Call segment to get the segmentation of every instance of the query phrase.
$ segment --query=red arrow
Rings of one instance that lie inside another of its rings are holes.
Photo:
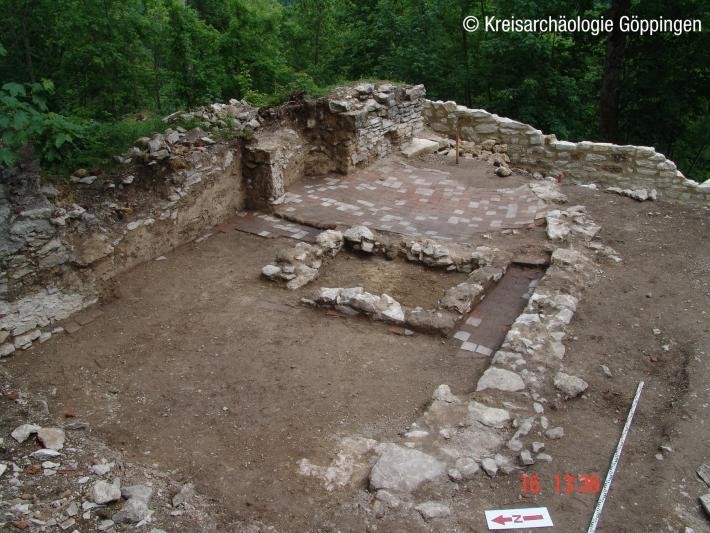
[[[530,521],[541,520],[544,518],[543,515],[538,514],[536,515],[525,515],[522,517],[524,521]]]
[[[506,517],[502,515],[499,515],[499,516],[491,520],[501,525],[504,525],[508,522],[512,522],[513,518],[511,517]]]

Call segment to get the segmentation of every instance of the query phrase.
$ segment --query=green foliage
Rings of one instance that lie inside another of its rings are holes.
[[[17,149],[29,144],[34,145],[42,160],[47,163],[53,163],[63,158],[75,148],[75,143],[81,139],[83,132],[83,127],[58,114],[48,111],[46,97],[53,89],[53,83],[44,79],[41,83],[23,84],[11,82],[4,84],[0,89],[0,164],[9,165],[18,159]]]
[[[465,15],[532,18],[564,16],[598,17],[608,12],[610,0],[349,0],[52,0],[1,0],[0,80],[13,80],[23,86],[51,78],[57,91],[45,97],[48,111],[105,124],[117,122],[116,142],[123,146],[122,136],[127,127],[123,118],[138,110],[161,114],[235,97],[262,106],[278,104],[297,91],[319,96],[342,81],[371,78],[425,84],[430,98],[449,100],[523,120],[563,138],[599,140],[599,94],[606,53],[607,35],[464,32],[461,23]],[[620,128],[624,143],[654,145],[676,161],[687,175],[701,181],[710,177],[708,146],[708,32],[682,35],[628,36],[621,91]],[[699,18],[707,25],[707,7],[701,0],[680,0],[671,4],[662,0],[632,0],[632,14],[645,18]],[[74,144],[63,136],[77,135],[61,117],[46,114],[44,131],[60,143],[60,153]],[[104,148],[90,143],[82,149],[99,154]],[[27,135],[22,128],[12,128],[10,139]],[[63,155],[47,150],[46,160]],[[32,102],[18,95],[23,104]]]
[[[199,103],[216,100],[221,97],[221,89],[224,73],[218,52],[220,35],[216,30],[199,19],[195,10],[185,8],[177,2],[172,2],[168,7],[170,30],[168,34],[168,47],[166,51],[168,69],[172,72],[172,90],[179,101],[183,102],[186,107],[190,108]]]
[[[700,182],[710,179],[710,146],[708,142],[710,130],[710,82],[710,57],[707,52],[710,47],[710,35],[705,31],[701,33],[690,33],[679,36],[664,34],[631,38],[627,46],[625,76],[622,91],[622,131],[626,143],[653,145],[676,162],[686,175]],[[678,17],[704,20],[703,27],[707,27],[707,4],[693,0],[679,0],[673,4],[673,13],[679,13]],[[634,6],[636,14],[643,18],[670,17],[668,5],[658,0],[647,0]]]

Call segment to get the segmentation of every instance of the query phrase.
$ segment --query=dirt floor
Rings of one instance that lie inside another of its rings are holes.
[[[116,279],[116,299],[103,305],[103,316],[70,336],[62,336],[11,357],[3,366],[31,391],[52,398],[49,411],[59,417],[69,408],[88,421],[96,432],[135,461],[158,465],[196,483],[198,490],[213,498],[224,511],[223,528],[230,531],[233,520],[260,521],[284,531],[363,531],[363,523],[350,491],[325,492],[318,481],[298,475],[296,463],[303,456],[326,465],[332,456],[336,437],[356,434],[385,441],[401,432],[427,404],[436,385],[447,382],[456,394],[470,392],[489,361],[457,357],[453,342],[425,335],[399,336],[368,320],[336,318],[298,303],[312,288],[292,293],[257,278],[261,267],[272,260],[278,248],[294,241],[265,239],[233,231],[176,249],[166,260],[147,263]],[[710,339],[710,211],[656,202],[644,203],[571,185],[563,187],[572,205],[583,204],[602,227],[602,240],[620,253],[623,263],[606,265],[599,281],[582,298],[566,338],[565,368],[589,381],[590,388],[582,398],[553,405],[555,421],[565,428],[565,438],[547,445],[554,462],[534,465],[543,487],[539,495],[523,495],[520,475],[476,479],[461,485],[456,504],[469,510],[470,521],[458,524],[456,531],[486,531],[483,509],[547,505],[559,532],[585,531],[597,497],[592,494],[555,494],[555,474],[605,474],[638,381],[647,383],[598,531],[710,531],[697,499],[708,490],[694,472],[710,455],[708,395]],[[426,305],[455,280],[456,275],[428,271],[423,283],[418,265],[372,260],[364,264],[344,254],[329,265],[316,285],[363,284],[368,290],[393,291],[404,303]],[[403,523],[386,517],[369,528],[378,531],[433,531],[420,522]],[[488,243],[514,249],[517,236],[497,235]],[[602,363],[611,370],[611,378],[601,372]],[[532,237],[520,234],[522,244]]]
[[[353,287],[362,286],[366,291],[376,294],[387,293],[405,306],[413,307],[434,308],[438,299],[442,297],[447,289],[465,280],[467,275],[463,273],[449,272],[443,269],[432,269],[401,259],[392,262],[382,257],[365,254],[351,254],[345,253],[337,256],[324,267],[324,272],[316,282],[318,286],[329,287]]]
[[[163,261],[145,263],[116,281],[117,299],[103,307],[103,316],[74,334],[37,347],[12,358],[7,365],[13,374],[25,377],[30,389],[46,395],[56,388],[50,410],[59,416],[70,408],[108,439],[109,444],[125,450],[129,459],[149,461],[194,480],[199,490],[222,502],[228,519],[263,520],[285,531],[317,523],[315,508],[324,512],[338,500],[326,499],[317,483],[298,475],[296,462],[304,456],[328,462],[335,436],[355,433],[378,439],[400,432],[428,401],[434,388],[443,381],[461,389],[470,389],[487,362],[451,357],[452,349],[438,337],[393,335],[384,325],[329,317],[324,313],[298,304],[306,290],[292,293],[258,278],[261,266],[273,259],[277,249],[294,241],[264,239],[234,231],[180,248]],[[433,296],[431,286],[411,284],[409,292],[414,301],[425,301]],[[434,286],[443,287],[455,276],[437,271],[428,276]],[[397,262],[401,271],[419,267]],[[339,270],[328,269],[332,280]]]

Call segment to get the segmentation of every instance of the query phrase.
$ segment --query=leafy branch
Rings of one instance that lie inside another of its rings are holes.
[[[54,84],[49,80],[43,80],[38,83],[21,84],[13,82],[5,83],[0,89],[0,164],[9,166],[19,158],[18,151],[23,146],[32,145],[37,151],[42,161],[48,163],[59,161],[76,148],[76,144],[83,138],[84,127],[61,115],[48,110],[47,97],[54,91]],[[0,44],[0,56],[4,51]]]

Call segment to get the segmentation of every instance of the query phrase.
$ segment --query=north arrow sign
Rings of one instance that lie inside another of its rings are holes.
[[[553,526],[552,520],[546,507],[538,508],[511,509],[501,510],[495,510],[485,511],[485,514],[489,530],[500,530],[530,528],[551,527]]]

